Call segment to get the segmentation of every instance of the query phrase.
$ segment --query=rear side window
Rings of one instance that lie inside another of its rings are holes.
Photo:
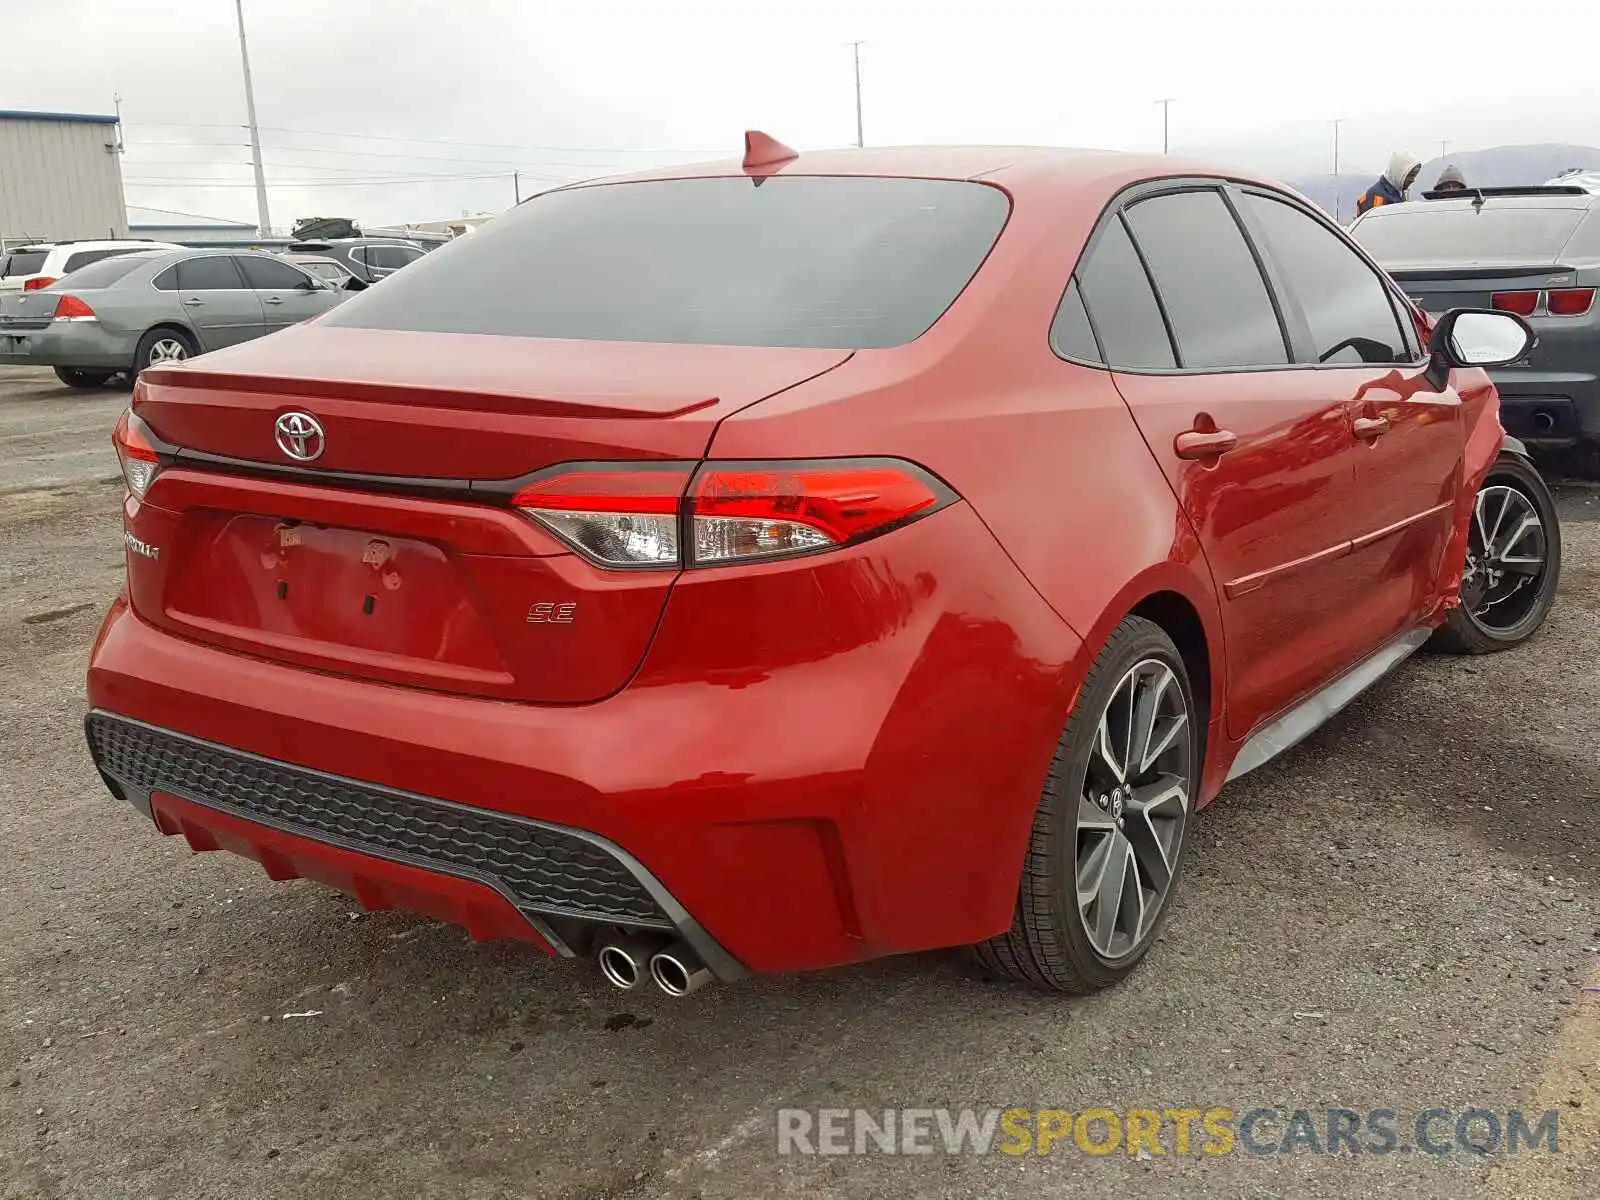
[[[1218,191],[1202,190],[1163,195],[1133,204],[1127,211],[1128,223],[1142,252],[1172,329],[1181,365],[1186,368],[1220,369],[1283,365],[1289,361],[1282,330],[1263,276],[1236,221]]]
[[[120,254],[104,258],[72,273],[68,283],[76,289],[102,288],[111,285],[150,261],[150,256],[138,254]]]
[[[903,344],[923,334],[953,302],[982,263],[1006,221],[1010,204],[1002,191],[979,183],[901,178],[742,176],[655,181],[570,188],[541,195],[338,307],[325,319],[342,326],[574,339],[857,349]]]
[[[0,262],[0,277],[37,275],[43,267],[48,251],[13,251]]]
[[[126,254],[132,252],[131,248],[126,250],[122,249],[103,249],[73,253],[68,256],[63,267],[63,274],[72,273],[84,267],[108,258]]]
[[[178,264],[178,288],[183,291],[225,290],[242,289],[244,285],[232,258],[228,256],[215,255],[185,260]]]
[[[1084,303],[1104,351],[1105,363],[1115,369],[1172,369],[1176,364],[1171,343],[1147,275],[1119,217],[1111,219],[1078,272]]]
[[[1387,289],[1377,274],[1335,234],[1290,204],[1251,192],[1243,198],[1247,210],[1260,226],[1271,255],[1310,326],[1314,362],[1333,364],[1394,364],[1412,359]]]
[[[1102,358],[1076,279],[1070,282],[1057,313],[1051,329],[1051,346],[1058,354],[1081,362],[1100,363]]]

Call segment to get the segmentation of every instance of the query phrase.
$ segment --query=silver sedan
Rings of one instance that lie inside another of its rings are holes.
[[[278,256],[258,252],[190,250],[127,254],[88,265],[44,289],[0,296],[0,365],[51,366],[68,387],[97,388],[117,373],[135,375],[147,366],[188,357],[259,337],[323,313],[348,295]]]

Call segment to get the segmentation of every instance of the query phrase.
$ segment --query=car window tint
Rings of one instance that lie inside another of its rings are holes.
[[[152,256],[145,254],[116,254],[90,264],[72,273],[69,283],[74,289],[102,288],[111,285],[149,262]]]
[[[1171,327],[1183,368],[1223,369],[1287,364],[1288,353],[1270,294],[1249,246],[1220,193],[1209,189],[1156,196],[1129,206],[1127,220],[1148,266]]]
[[[185,260],[178,265],[179,290],[190,291],[242,289],[243,285],[232,258],[224,255],[213,255]]]
[[[128,253],[132,251],[117,249],[99,249],[101,250],[83,251],[70,254],[65,261],[62,271],[63,275],[71,273],[104,259]]]
[[[1431,264],[1462,265],[1520,265],[1554,261],[1566,245],[1586,211],[1586,202],[1577,196],[1548,201],[1503,199],[1490,199],[1480,208],[1465,200],[1435,200],[1374,208],[1351,228],[1351,234],[1382,267],[1423,267]]]
[[[0,277],[24,276],[38,274],[44,264],[48,251],[14,251],[5,257],[0,267]]]
[[[1252,218],[1259,224],[1271,255],[1308,322],[1313,342],[1308,361],[1333,364],[1400,363],[1413,359],[1387,287],[1373,269],[1332,231],[1290,203],[1248,192],[1244,202]]]
[[[1083,300],[1103,348],[1105,363],[1115,368],[1138,369],[1170,369],[1176,365],[1170,340],[1147,276],[1119,217],[1109,222],[1078,272]]]
[[[178,291],[178,267],[174,265],[160,272],[152,281],[152,286],[156,289],[162,291]]]
[[[1073,279],[1066,290],[1051,329],[1051,346],[1062,356],[1085,362],[1100,363],[1102,359],[1077,281]]]
[[[428,255],[333,310],[338,326],[596,340],[860,349],[898,345],[918,338],[954,302],[995,243],[1010,211],[1005,193],[989,185],[964,181],[879,177],[770,176],[755,182],[743,175],[581,186],[546,193],[524,203],[439,254]]]
[[[271,258],[254,256],[240,256],[238,262],[250,287],[259,290],[295,290],[307,284],[307,276],[296,268],[286,263]]]

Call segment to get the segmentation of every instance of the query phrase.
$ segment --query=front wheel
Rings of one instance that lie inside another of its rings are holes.
[[[1492,653],[1522,644],[1542,626],[1553,604],[1561,569],[1561,532],[1554,500],[1540,473],[1521,455],[1502,451],[1476,497],[1469,530],[1468,554],[1460,589],[1460,604],[1434,634],[1430,646],[1448,653],[1471,654]]]
[[[61,383],[76,390],[94,390],[103,386],[115,372],[92,371],[58,366],[53,370]]]
[[[979,960],[993,972],[1048,990],[1084,993],[1107,987],[1127,975],[1151,945],[1181,871],[1200,773],[1202,725],[1182,658],[1166,632],[1148,620],[1130,616],[1116,629],[1091,670],[1056,751],[1036,813],[1011,929],[976,948]]]

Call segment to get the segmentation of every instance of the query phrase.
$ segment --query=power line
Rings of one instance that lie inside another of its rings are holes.
[[[272,186],[276,188],[386,186],[405,184],[422,184],[442,181],[453,182],[493,179],[503,179],[503,173],[464,175],[436,175],[372,179],[349,179],[275,180]],[[207,180],[190,177],[125,178],[125,184],[137,186],[215,188],[255,187],[253,182]]]

